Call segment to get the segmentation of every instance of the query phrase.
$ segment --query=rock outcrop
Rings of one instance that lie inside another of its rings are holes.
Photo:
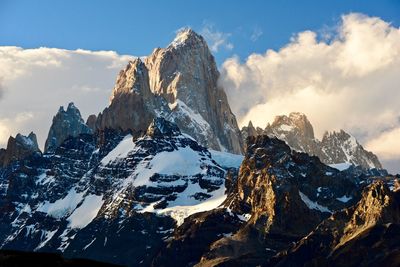
[[[191,136],[203,145],[212,149],[232,152],[239,154],[243,152],[243,143],[236,119],[231,110],[224,89],[218,85],[219,73],[214,59],[203,37],[197,34],[189,28],[180,32],[167,48],[158,48],[142,62],[139,58],[129,63],[125,70],[121,71],[119,75],[111,97],[110,105],[99,115],[96,124],[96,128],[102,130],[108,128],[134,132],[145,131],[153,118],[158,116],[162,116],[177,124],[181,131]]]
[[[274,266],[318,266],[398,266],[400,262],[399,258],[400,254],[398,240],[400,236],[400,196],[399,192],[391,192],[386,184],[381,181],[377,181],[364,189],[361,199],[356,205],[338,212],[334,214],[323,222],[312,232],[298,242],[290,249],[277,255],[272,261]]]
[[[36,136],[32,131],[28,136],[24,136],[18,133],[15,138],[11,136],[9,137],[6,149],[0,149],[0,166],[6,166],[12,162],[15,161],[21,160],[37,152],[41,153],[38,145]]]
[[[101,113],[98,116],[96,124],[96,128],[102,130],[109,128],[112,129],[121,130],[125,132],[129,131],[136,132],[145,131],[154,117],[158,114],[162,113],[161,111],[166,104],[162,105],[162,99],[158,99],[158,104],[156,98],[151,91],[149,85],[149,80],[148,71],[144,63],[138,58],[128,64],[126,68],[119,73],[115,86],[113,90],[109,106]]]
[[[264,130],[260,128],[256,129],[251,125],[242,128],[242,136],[247,136],[265,134],[272,137],[276,137],[286,142],[294,150],[307,153],[319,157],[322,162],[326,164],[331,164],[348,163],[361,166],[368,169],[372,168],[383,169],[376,155],[364,149],[354,137],[342,130],[339,132],[325,133],[321,141],[315,138],[313,127],[305,115],[297,112],[291,112],[289,116],[283,115],[276,117],[272,124],[268,124]]]
[[[92,131],[85,123],[82,118],[80,112],[76,106],[71,102],[65,111],[63,106],[60,107],[57,113],[53,118],[52,124],[49,131],[47,139],[46,139],[44,152],[49,152],[53,151],[60,145],[69,137],[75,137],[81,134],[87,133],[91,133]]]

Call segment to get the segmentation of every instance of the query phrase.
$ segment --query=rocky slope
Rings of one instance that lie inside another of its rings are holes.
[[[203,145],[215,150],[227,151],[239,154],[243,152],[243,144],[235,117],[231,111],[224,90],[218,84],[219,73],[214,59],[203,37],[191,30],[187,29],[180,32],[168,47],[155,49],[151,55],[142,60],[138,58],[131,62],[119,75],[111,97],[110,105],[98,116],[95,124],[97,129],[102,130],[106,128],[128,130],[135,132],[144,131],[155,116],[162,116],[177,124],[183,132],[190,135]]]
[[[256,129],[250,122],[248,126],[242,128],[242,137],[264,134],[276,137],[284,141],[293,149],[313,155],[318,156],[323,163],[328,164],[334,164],[347,163],[361,166],[364,168],[372,168],[383,169],[376,155],[364,149],[353,136],[341,130],[339,132],[325,133],[321,141],[315,138],[313,127],[305,115],[297,112],[292,112],[289,116],[283,115],[276,117],[272,124],[268,124],[264,131],[260,128]]]

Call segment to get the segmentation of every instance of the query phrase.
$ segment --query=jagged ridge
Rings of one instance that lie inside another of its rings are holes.
[[[314,155],[319,157],[321,161],[327,164],[331,164],[348,163],[361,166],[365,168],[375,168],[382,169],[382,166],[377,157],[371,152],[365,150],[354,137],[342,130],[338,132],[325,133],[321,141],[315,138],[313,127],[305,115],[298,112],[291,112],[289,116],[283,115],[276,117],[272,124],[268,124],[264,130],[260,128],[255,129],[250,121],[248,126],[242,128],[242,137],[253,136],[263,134],[276,137],[286,142],[292,149]]]

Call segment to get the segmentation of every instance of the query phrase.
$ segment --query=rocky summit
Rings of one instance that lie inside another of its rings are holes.
[[[84,122],[79,111],[71,101],[65,111],[63,106],[60,107],[57,113],[53,118],[52,124],[49,131],[48,136],[45,143],[45,152],[50,151],[55,149],[65,141],[69,137],[75,137],[82,133],[90,133],[91,130]]]
[[[390,174],[382,168],[376,156],[362,147],[355,138],[343,131],[324,134],[322,141],[315,139],[313,127],[305,115],[298,113],[278,117],[266,129],[256,128],[251,123],[240,132],[224,91],[218,84],[219,73],[204,38],[189,29],[181,30],[172,43],[165,48],[156,48],[150,56],[133,60],[119,74],[108,106],[99,115],[90,115],[85,123],[78,108],[71,102],[65,110],[62,106],[53,119],[43,153],[39,150],[35,133],[10,137],[7,148],[0,151],[0,266],[24,265],[91,266],[313,266],[399,266],[400,210],[400,176]]]
[[[21,160],[35,153],[41,153],[37,141],[37,137],[32,131],[28,136],[24,136],[18,133],[15,138],[11,136],[8,140],[7,147],[6,149],[0,149],[0,166],[4,167],[11,163],[11,162]]]
[[[265,129],[255,128],[250,121],[248,126],[241,129],[243,138],[256,135],[265,134],[272,137],[276,137],[284,141],[293,149],[302,152],[317,156],[320,160],[326,164],[338,164],[345,163],[362,166],[364,168],[373,168],[382,169],[382,165],[376,155],[364,149],[358,142],[355,137],[342,130],[338,132],[324,133],[322,140],[318,140],[315,136],[313,127],[308,119],[304,114],[297,112],[291,112],[289,116],[283,115],[276,117],[273,123],[267,125]]]
[[[183,132],[193,137],[201,144],[215,150],[226,151],[239,154],[243,152],[243,143],[236,119],[231,110],[224,89],[218,85],[219,72],[214,59],[203,37],[199,35],[190,29],[184,29],[179,32],[171,44],[165,48],[156,48],[152,54],[143,59],[138,58],[128,64],[126,68],[119,73],[111,98],[109,106],[97,117],[96,128],[100,130],[108,128],[135,131],[145,131],[154,117],[161,116],[177,124]]]

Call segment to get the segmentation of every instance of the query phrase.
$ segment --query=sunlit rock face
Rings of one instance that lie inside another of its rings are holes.
[[[373,168],[382,169],[382,165],[376,155],[364,149],[358,142],[355,137],[342,130],[338,132],[325,133],[321,141],[315,137],[313,127],[308,119],[304,114],[297,112],[292,112],[288,116],[284,115],[276,116],[274,121],[266,126],[264,130],[260,128],[255,128],[250,122],[247,127],[243,127],[241,131],[243,137],[265,134],[272,137],[276,137],[286,142],[294,150],[307,153],[319,157],[322,162],[326,164],[333,164],[346,163],[356,165],[368,169]]]
[[[119,129],[125,131],[129,130],[135,132],[145,130],[153,118],[160,115],[177,124],[182,131],[194,138],[203,145],[215,150],[227,151],[239,154],[243,152],[243,143],[236,119],[229,106],[225,92],[218,84],[219,73],[214,59],[203,37],[191,30],[187,29],[180,32],[168,47],[155,49],[151,55],[142,60],[138,58],[131,62],[119,75],[111,97],[110,105],[98,116],[96,127],[101,130],[106,128]]]
[[[57,147],[63,143],[68,137],[75,137],[83,133],[92,133],[91,129],[86,125],[82,118],[79,110],[73,103],[69,103],[69,104],[66,110],[61,106],[56,114],[53,118],[52,124],[49,131],[47,139],[46,139],[44,152],[54,151]]]

